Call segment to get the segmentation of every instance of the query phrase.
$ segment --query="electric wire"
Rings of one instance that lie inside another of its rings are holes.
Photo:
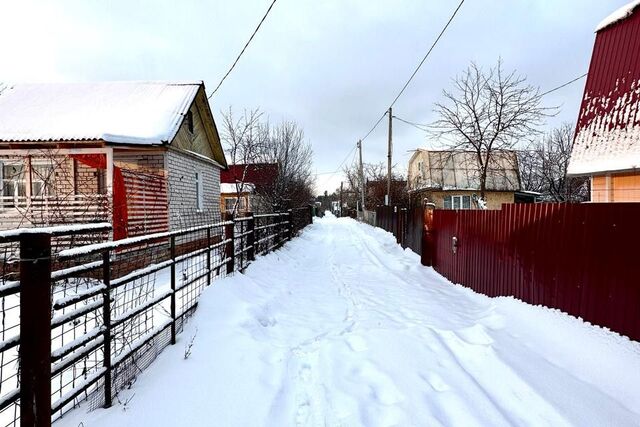
[[[257,26],[241,51],[227,72],[223,77],[217,86],[213,91],[207,98],[210,99],[218,90],[222,84],[232,71],[247,48],[251,42],[265,20],[270,12],[272,8],[277,0],[273,0],[269,7]]]

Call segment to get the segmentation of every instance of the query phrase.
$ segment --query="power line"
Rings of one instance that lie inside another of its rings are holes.
[[[568,82],[549,90],[539,95],[541,97],[565,87],[587,76],[588,73],[584,73],[584,74],[575,78]]]
[[[331,172],[315,173],[316,177],[318,175],[331,174],[331,176],[325,180],[329,181],[336,173],[338,173],[341,169],[342,165],[347,161],[351,154],[356,152],[355,151],[357,147],[358,146],[354,146],[347,154],[340,164],[338,165],[337,169]],[[355,154],[354,153],[354,158],[355,158]]]
[[[563,84],[553,88],[543,93],[538,96],[539,98],[563,88],[587,76],[587,73],[586,73],[573,79]],[[429,127],[429,125],[416,123],[406,120],[394,115],[393,118],[405,123],[425,132],[428,132],[428,130],[422,127]]]
[[[396,102],[403,93],[417,73],[432,51],[456,15],[461,7],[465,0],[461,0],[461,1],[455,10],[442,30],[434,42],[413,73],[405,84],[389,107],[393,107]]]
[[[242,50],[235,60],[230,68],[213,91],[208,97],[209,100],[218,90],[224,81],[234,68],[245,51],[251,42],[263,23],[270,12],[276,1],[277,0],[273,0],[266,12],[253,32],[249,39],[246,43]]]
[[[418,128],[418,129],[426,132],[427,130],[423,128],[429,126],[425,124],[420,124],[416,123],[406,120],[394,115],[393,118],[400,121],[412,126]]]
[[[436,39],[411,75],[400,91],[394,99],[389,108],[393,107],[393,106],[404,92],[419,70],[431,53],[455,17],[465,0],[461,0],[461,1],[441,31]],[[361,140],[364,141],[375,129],[383,119],[387,113],[388,107],[381,117],[377,121],[369,131]]]

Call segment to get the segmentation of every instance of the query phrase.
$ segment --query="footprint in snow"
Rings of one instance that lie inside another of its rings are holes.
[[[421,376],[433,389],[434,391],[438,392],[442,392],[450,390],[449,385],[445,383],[445,381],[437,374],[432,372],[427,374],[426,376]]]
[[[350,336],[346,338],[347,343],[352,351],[356,352],[360,352],[365,351],[369,348],[365,340],[360,336],[354,335]]]

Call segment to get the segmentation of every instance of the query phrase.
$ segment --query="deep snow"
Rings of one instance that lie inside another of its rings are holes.
[[[640,344],[554,310],[531,306],[510,298],[489,298],[448,282],[431,269],[420,266],[418,255],[401,249],[390,234],[353,220],[325,217],[306,228],[302,235],[275,252],[256,261],[245,272],[216,282],[202,294],[199,308],[174,347],[167,348],[129,390],[122,391],[114,408],[87,413],[85,407],[72,411],[55,424],[62,426],[178,426],[398,426],[603,425],[640,425]],[[193,339],[192,354],[185,360],[185,349]]]

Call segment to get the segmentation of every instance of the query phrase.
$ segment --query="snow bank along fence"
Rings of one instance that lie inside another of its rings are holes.
[[[628,203],[602,204],[504,204],[501,210],[441,210],[423,209],[407,210],[382,207],[377,210],[377,225],[393,233],[399,242],[420,254],[424,265],[429,265],[453,282],[462,284],[489,296],[514,296],[526,302],[556,308],[595,324],[609,328],[636,340],[640,339],[640,291],[637,246],[640,241],[640,204]]]
[[[301,208],[286,212],[238,217],[227,216],[218,222],[175,231],[156,233],[114,241],[107,240],[112,226],[107,223],[14,230],[0,233],[0,339],[0,425],[46,426],[85,399],[89,407],[110,406],[122,388],[129,386],[166,346],[175,343],[185,321],[196,309],[198,296],[215,278],[246,268],[256,257],[278,248],[312,221],[310,208]]]

